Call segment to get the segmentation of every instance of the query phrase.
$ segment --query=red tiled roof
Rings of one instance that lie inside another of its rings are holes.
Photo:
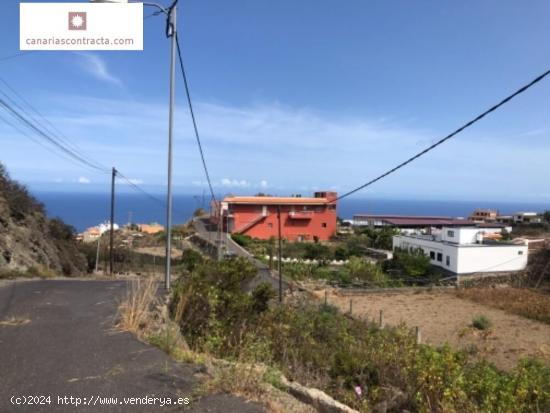
[[[409,225],[414,226],[475,226],[475,222],[467,220],[461,219],[444,218],[426,217],[404,217],[402,218],[387,218],[381,219],[384,221],[392,225],[399,226],[405,226]]]
[[[391,225],[400,226],[474,226],[476,222],[464,219],[460,219],[444,216],[415,216],[393,215],[379,215],[355,214],[354,217],[368,218],[375,220],[383,221]]]
[[[244,204],[267,205],[321,205],[326,204],[329,202],[327,198],[299,197],[280,197],[240,196],[236,196],[232,197],[225,197],[223,201],[224,202],[235,204]]]

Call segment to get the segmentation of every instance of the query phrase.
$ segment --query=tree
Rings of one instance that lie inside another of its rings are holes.
[[[205,215],[206,215],[206,211],[202,208],[198,208],[194,211],[193,216],[196,217],[201,217]]]
[[[418,248],[411,251],[400,249],[398,249],[394,252],[393,265],[405,272],[408,276],[417,277],[425,276],[430,272],[431,266],[430,257],[425,255],[422,249]]]
[[[501,240],[506,241],[511,239],[511,235],[510,232],[507,231],[506,228],[502,228],[501,233],[500,231],[501,239]]]

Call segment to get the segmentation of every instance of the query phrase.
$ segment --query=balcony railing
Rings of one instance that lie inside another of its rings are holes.
[[[310,219],[313,217],[314,211],[292,211],[289,213],[289,217],[292,219]]]

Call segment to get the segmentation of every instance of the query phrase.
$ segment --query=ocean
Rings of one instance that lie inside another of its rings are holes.
[[[550,203],[535,203],[472,201],[442,201],[385,199],[367,198],[363,199],[355,198],[348,198],[340,201],[338,205],[338,215],[344,219],[351,219],[354,214],[363,213],[376,214],[417,215],[434,215],[458,217],[467,217],[475,208],[488,208],[497,209],[503,214],[509,214],[519,211],[534,211],[541,212],[550,209]],[[33,192],[34,196],[45,205],[49,217],[58,217],[76,228],[79,232],[109,219],[110,211],[110,195],[94,193],[46,192]],[[148,223],[155,222],[165,224],[165,214],[164,207],[157,202],[140,194],[128,193],[120,193],[116,195],[115,222],[119,224],[125,224],[131,221],[137,223]],[[173,199],[174,214],[173,219],[174,223],[182,223],[188,220],[199,206],[208,209],[208,198],[204,199],[199,196],[176,194]],[[156,197],[164,200],[163,194]]]

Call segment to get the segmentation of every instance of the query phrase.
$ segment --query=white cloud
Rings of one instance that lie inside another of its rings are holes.
[[[385,119],[345,115],[277,104],[234,106],[228,104],[197,102],[195,107],[209,171],[215,187],[236,190],[269,189],[283,194],[301,188],[325,190],[336,186],[339,192],[348,190],[380,174],[431,143],[446,131],[428,130],[413,126],[419,123],[397,118]],[[517,145],[517,139],[507,136],[495,142],[500,135],[493,131],[473,129],[431,152],[405,168],[358,195],[374,193],[428,195],[435,197],[495,197],[508,194],[510,185],[520,189],[515,197],[537,192],[544,184],[542,171],[548,171],[547,155],[550,145],[546,137],[550,130],[549,123],[539,122],[536,128],[509,131],[516,134],[523,132],[530,137],[529,145]],[[149,183],[162,186],[165,181],[166,135],[166,106],[161,102],[103,99],[70,95],[49,96],[44,105],[46,116],[89,155],[107,165],[115,164],[125,174],[139,174]],[[174,185],[206,187],[201,163],[188,121],[187,107],[179,106],[176,112],[174,174]],[[6,127],[4,138],[10,140],[6,156],[16,159],[29,145]],[[495,170],[520,158],[530,160],[521,173],[494,174]],[[24,158],[30,167],[41,158]],[[472,141],[476,141],[476,151],[471,151]],[[480,184],[472,188],[472,179]],[[48,111],[56,116],[48,116]]]
[[[122,86],[122,81],[117,77],[112,74],[109,70],[106,62],[99,56],[95,54],[89,53],[80,52],[76,52],[80,59],[79,62],[79,66],[85,70],[89,74],[98,79],[118,86]]]
[[[77,181],[79,182],[77,183],[83,184],[87,184],[91,183],[91,180],[89,178],[82,176],[80,177],[79,177]]]
[[[222,186],[230,188],[246,188],[251,186],[250,182],[249,182],[245,180],[241,180],[233,179],[233,180],[226,178],[224,178],[220,181]]]

